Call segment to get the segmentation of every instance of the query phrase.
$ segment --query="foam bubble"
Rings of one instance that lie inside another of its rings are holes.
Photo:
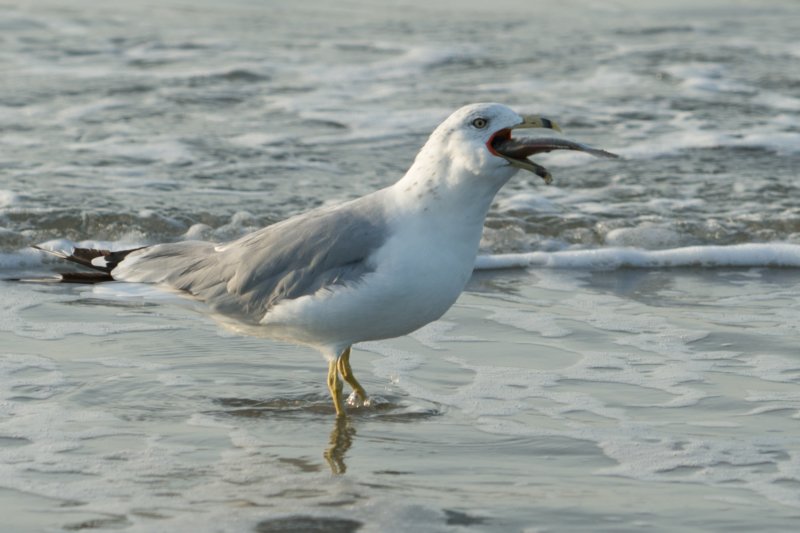
[[[233,144],[250,148],[260,148],[267,145],[285,142],[291,138],[283,134],[256,132],[249,132],[232,137],[228,140]]]
[[[11,206],[19,201],[19,196],[14,191],[8,190],[0,189],[0,208]]]

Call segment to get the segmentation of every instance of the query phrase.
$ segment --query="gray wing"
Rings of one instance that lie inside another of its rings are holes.
[[[355,282],[374,268],[369,261],[371,254],[383,244],[389,235],[380,200],[371,195],[333,209],[320,209],[279,222],[224,245],[194,241],[155,245],[133,253],[112,272],[115,279],[140,282],[161,283],[186,291],[205,301],[218,312],[242,319],[260,320],[268,309],[282,300],[296,298],[313,293],[323,288]]]

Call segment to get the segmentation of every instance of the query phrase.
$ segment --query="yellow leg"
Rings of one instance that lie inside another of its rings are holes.
[[[349,346],[341,355],[337,360],[338,371],[341,376],[352,388],[356,393],[361,401],[364,402],[367,400],[367,395],[365,390],[357,380],[354,375],[351,367],[349,361],[351,350]]]
[[[337,360],[335,359],[329,363],[329,370],[327,378],[327,384],[333,401],[337,416],[340,416],[345,414],[342,396],[343,384],[338,375],[337,366]]]

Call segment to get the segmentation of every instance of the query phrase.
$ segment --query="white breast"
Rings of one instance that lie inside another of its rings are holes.
[[[453,161],[436,151],[436,158],[418,157],[406,176],[379,196],[387,221],[387,241],[367,259],[374,270],[353,283],[323,289],[312,295],[282,302],[267,313],[261,323],[272,329],[272,334],[286,336],[292,340],[322,346],[342,348],[357,342],[404,335],[440,317],[455,302],[471,275],[485,217],[494,195],[507,177],[476,176],[459,167],[453,168]]]
[[[440,317],[456,300],[470,277],[482,228],[460,228],[455,233],[429,226],[426,220],[417,218],[395,222],[391,238],[368,260],[376,269],[355,283],[321,290],[314,294],[281,303],[267,313],[261,323],[294,340],[317,345],[331,345],[344,346],[363,341],[395,337],[409,333]]]

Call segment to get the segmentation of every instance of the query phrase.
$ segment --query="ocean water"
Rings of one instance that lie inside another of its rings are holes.
[[[354,198],[399,179],[433,127],[453,110],[472,101],[497,101],[559,121],[568,136],[616,152],[618,161],[560,152],[537,157],[556,177],[551,187],[532,174],[520,174],[501,191],[490,213],[474,277],[461,299],[441,320],[409,336],[355,347],[352,365],[375,401],[337,424],[324,383],[326,364],[313,350],[227,330],[188,300],[137,285],[70,286],[0,282],[0,530],[16,531],[795,531],[800,520],[800,31],[800,5],[793,1],[563,1],[429,2],[182,0],[112,2],[0,1],[0,278],[53,273],[63,266],[30,250],[30,244],[128,246],[193,238],[223,241],[310,208]]]

